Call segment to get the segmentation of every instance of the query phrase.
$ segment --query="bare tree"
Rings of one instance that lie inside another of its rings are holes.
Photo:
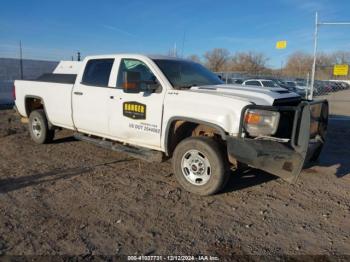
[[[221,48],[215,48],[214,50],[208,51],[204,54],[205,60],[205,65],[211,70],[215,72],[217,72],[226,70],[227,61],[229,60],[230,53],[227,49]]]
[[[288,76],[295,77],[302,77],[304,78],[311,69],[313,58],[311,55],[303,52],[298,51],[289,56],[285,67],[283,70],[284,74]]]
[[[237,71],[252,74],[257,74],[265,72],[267,69],[266,64],[268,60],[268,59],[263,53],[247,52],[239,52],[235,54],[234,55],[231,59],[229,66],[231,71]]]
[[[197,63],[202,63],[202,62],[199,56],[194,54],[189,56],[188,55],[187,59]]]
[[[238,52],[231,56],[229,50],[222,48],[214,48],[204,54],[204,58],[202,61],[199,56],[194,54],[189,56],[188,59],[197,62],[205,64],[209,69],[215,72],[233,71],[253,75],[281,75],[296,78],[306,78],[307,74],[311,72],[313,57],[312,55],[304,52],[298,51],[289,56],[283,70],[268,68],[267,63],[269,59],[263,53],[255,52]],[[350,64],[350,51],[339,51],[332,53],[317,53],[316,70],[316,79],[329,79],[333,77],[333,68],[334,64]]]
[[[332,54],[332,59],[334,64],[350,64],[350,52],[346,51],[337,51]]]
[[[333,64],[334,66],[333,54],[322,53],[318,53],[320,54],[317,54],[316,68],[316,72],[315,75],[317,79],[327,79],[332,78],[333,74]]]

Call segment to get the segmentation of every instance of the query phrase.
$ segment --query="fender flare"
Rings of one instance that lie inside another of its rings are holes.
[[[167,128],[166,126],[165,133],[165,141],[164,143],[165,153],[168,157],[169,155],[169,148],[168,150],[169,142],[169,136],[170,128],[173,122],[176,121],[183,121],[206,125],[218,131],[219,131],[221,138],[226,142],[227,134],[224,129],[220,126],[209,122],[193,118],[177,116],[172,116],[168,121]]]
[[[28,110],[26,101],[28,100],[26,99],[32,98],[41,100],[43,107],[43,109],[45,113],[49,126],[53,126],[52,123],[49,118],[47,113],[45,103],[43,98],[39,96],[33,95],[26,95],[24,98],[25,111],[28,118],[29,118]]]

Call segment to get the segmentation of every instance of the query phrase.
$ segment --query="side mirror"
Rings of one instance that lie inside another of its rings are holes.
[[[139,93],[141,90],[140,85],[141,87],[141,76],[140,72],[130,71],[126,71],[124,72],[123,73],[123,91],[126,93]]]
[[[161,86],[158,81],[157,79],[153,79],[155,80],[145,81],[146,85],[146,86],[144,91],[152,93],[156,92],[157,94],[160,90],[161,92]]]

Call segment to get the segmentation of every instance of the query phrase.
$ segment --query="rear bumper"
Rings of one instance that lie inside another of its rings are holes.
[[[250,108],[257,108],[276,111],[290,111],[294,112],[294,117],[290,139],[266,138],[260,139],[248,138],[242,122],[239,137],[227,137],[227,147],[229,156],[235,158],[236,160],[280,177],[290,182],[295,182],[299,175],[305,163],[317,157],[325,141],[325,137],[328,119],[328,102],[324,100],[322,101],[303,102],[295,107],[278,106],[270,107],[257,106],[253,105],[245,108],[242,113],[243,116],[246,110]]]

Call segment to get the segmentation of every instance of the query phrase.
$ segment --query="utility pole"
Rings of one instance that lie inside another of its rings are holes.
[[[22,46],[21,39],[19,44],[20,50],[20,79],[23,80],[23,63],[22,50]]]
[[[316,12],[315,15],[315,23],[314,42],[314,54],[312,67],[311,78],[311,82],[310,84],[311,88],[309,98],[311,101],[313,98],[314,88],[315,76],[316,66],[317,54],[317,50],[318,32],[318,27],[321,25],[350,25],[350,22],[319,22],[318,17],[318,12]]]
[[[313,60],[311,76],[311,87],[309,99],[312,100],[313,98],[314,85],[315,75],[316,64],[317,54],[317,47],[318,29],[318,12],[316,12],[315,15],[315,24],[314,41],[314,49]]]
[[[283,60],[281,62],[280,71],[280,75],[282,78],[283,70]]]
[[[307,78],[306,87],[306,92],[305,97],[307,100],[308,96],[309,88],[310,77],[310,73],[308,72],[307,71],[307,75],[306,80]]]

